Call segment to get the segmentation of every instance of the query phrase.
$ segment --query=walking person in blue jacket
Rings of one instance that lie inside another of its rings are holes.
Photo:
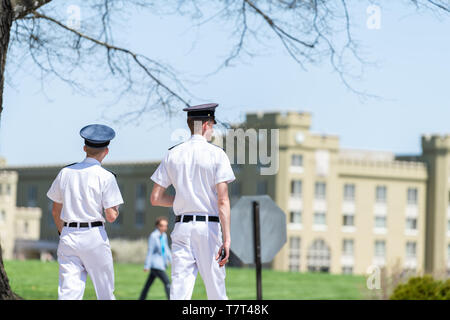
[[[165,270],[168,264],[171,263],[171,254],[166,233],[168,226],[168,219],[165,217],[160,217],[156,219],[156,229],[150,234],[148,242],[148,253],[145,261],[144,270],[147,273],[150,269],[150,273],[140,296],[140,300],[145,300],[149,289],[156,277],[160,278],[163,281],[167,299],[170,299],[170,282],[166,273]]]

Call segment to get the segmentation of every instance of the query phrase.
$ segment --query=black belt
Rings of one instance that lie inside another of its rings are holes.
[[[96,221],[94,222],[90,222],[92,223],[86,222],[79,222],[81,223],[76,222],[72,222],[70,223],[64,222],[64,226],[80,228],[86,228],[90,226],[93,227],[103,226],[104,224],[104,223],[100,221]]]
[[[194,215],[183,215],[183,219],[182,222],[187,222],[192,221],[194,220]],[[217,216],[208,216],[208,221],[213,222],[219,222],[219,217]],[[195,219],[197,221],[206,221],[206,216],[200,215],[195,215],[196,218]],[[177,215],[175,221],[176,222],[180,222],[182,217],[181,215]]]

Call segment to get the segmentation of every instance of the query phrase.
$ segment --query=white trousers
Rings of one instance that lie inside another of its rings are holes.
[[[81,228],[63,227],[57,251],[59,267],[59,277],[58,300],[81,300],[84,294],[86,278],[88,274],[93,283],[98,300],[115,300],[114,292],[114,272],[112,255],[108,238],[104,226],[99,227],[85,228]]]
[[[222,244],[222,234],[219,222],[193,221],[188,222],[177,222],[171,234],[172,246],[172,260],[171,277],[170,300],[189,300],[191,298],[198,270],[205,284],[208,300],[229,300],[226,294],[225,281],[225,266],[220,268],[218,262],[215,258]]]

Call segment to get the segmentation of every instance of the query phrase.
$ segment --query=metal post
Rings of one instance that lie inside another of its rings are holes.
[[[262,270],[261,263],[261,253],[260,230],[260,225],[259,208],[259,204],[257,201],[253,201],[253,207],[254,237],[255,260],[256,270],[257,297],[257,300],[262,300],[262,281],[261,268]]]

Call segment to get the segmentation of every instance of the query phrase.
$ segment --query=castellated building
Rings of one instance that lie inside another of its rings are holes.
[[[33,251],[31,256],[25,243],[32,243],[39,240],[40,231],[41,209],[36,207],[16,207],[16,197],[18,178],[17,171],[3,170],[6,164],[5,160],[0,158],[0,243],[2,250],[2,255],[4,259],[35,257],[38,251]]]
[[[232,205],[243,195],[268,194],[286,214],[287,242],[270,264],[273,269],[296,272],[313,271],[323,272],[365,274],[370,267],[399,265],[403,270],[413,272],[450,272],[450,136],[422,136],[422,153],[415,155],[396,155],[390,152],[344,149],[339,146],[339,136],[318,134],[311,131],[311,113],[295,111],[247,113],[245,122],[232,125],[232,129],[242,128],[241,135],[233,137],[234,144],[230,144],[230,137],[218,135],[213,142],[224,148],[229,156],[237,179],[228,186]],[[42,253],[53,243],[57,243],[58,236],[51,213],[51,202],[46,198],[46,193],[59,170],[67,164],[19,167],[4,165],[0,172],[0,213],[0,235],[5,256],[13,256],[15,240],[24,238],[25,221],[36,219],[41,223],[28,223],[28,232],[39,226],[36,243],[25,243]],[[150,206],[149,199],[153,183],[149,178],[160,162],[141,162],[105,163],[104,167],[116,172],[125,203],[121,208],[118,222],[106,225],[110,238],[142,239],[147,237],[154,227],[154,221],[157,216],[165,215],[169,217],[169,228],[173,227],[174,217],[172,209]],[[244,145],[244,157],[240,156],[239,141]],[[256,160],[251,153],[258,149]],[[5,188],[5,184],[10,184],[9,191]]]

